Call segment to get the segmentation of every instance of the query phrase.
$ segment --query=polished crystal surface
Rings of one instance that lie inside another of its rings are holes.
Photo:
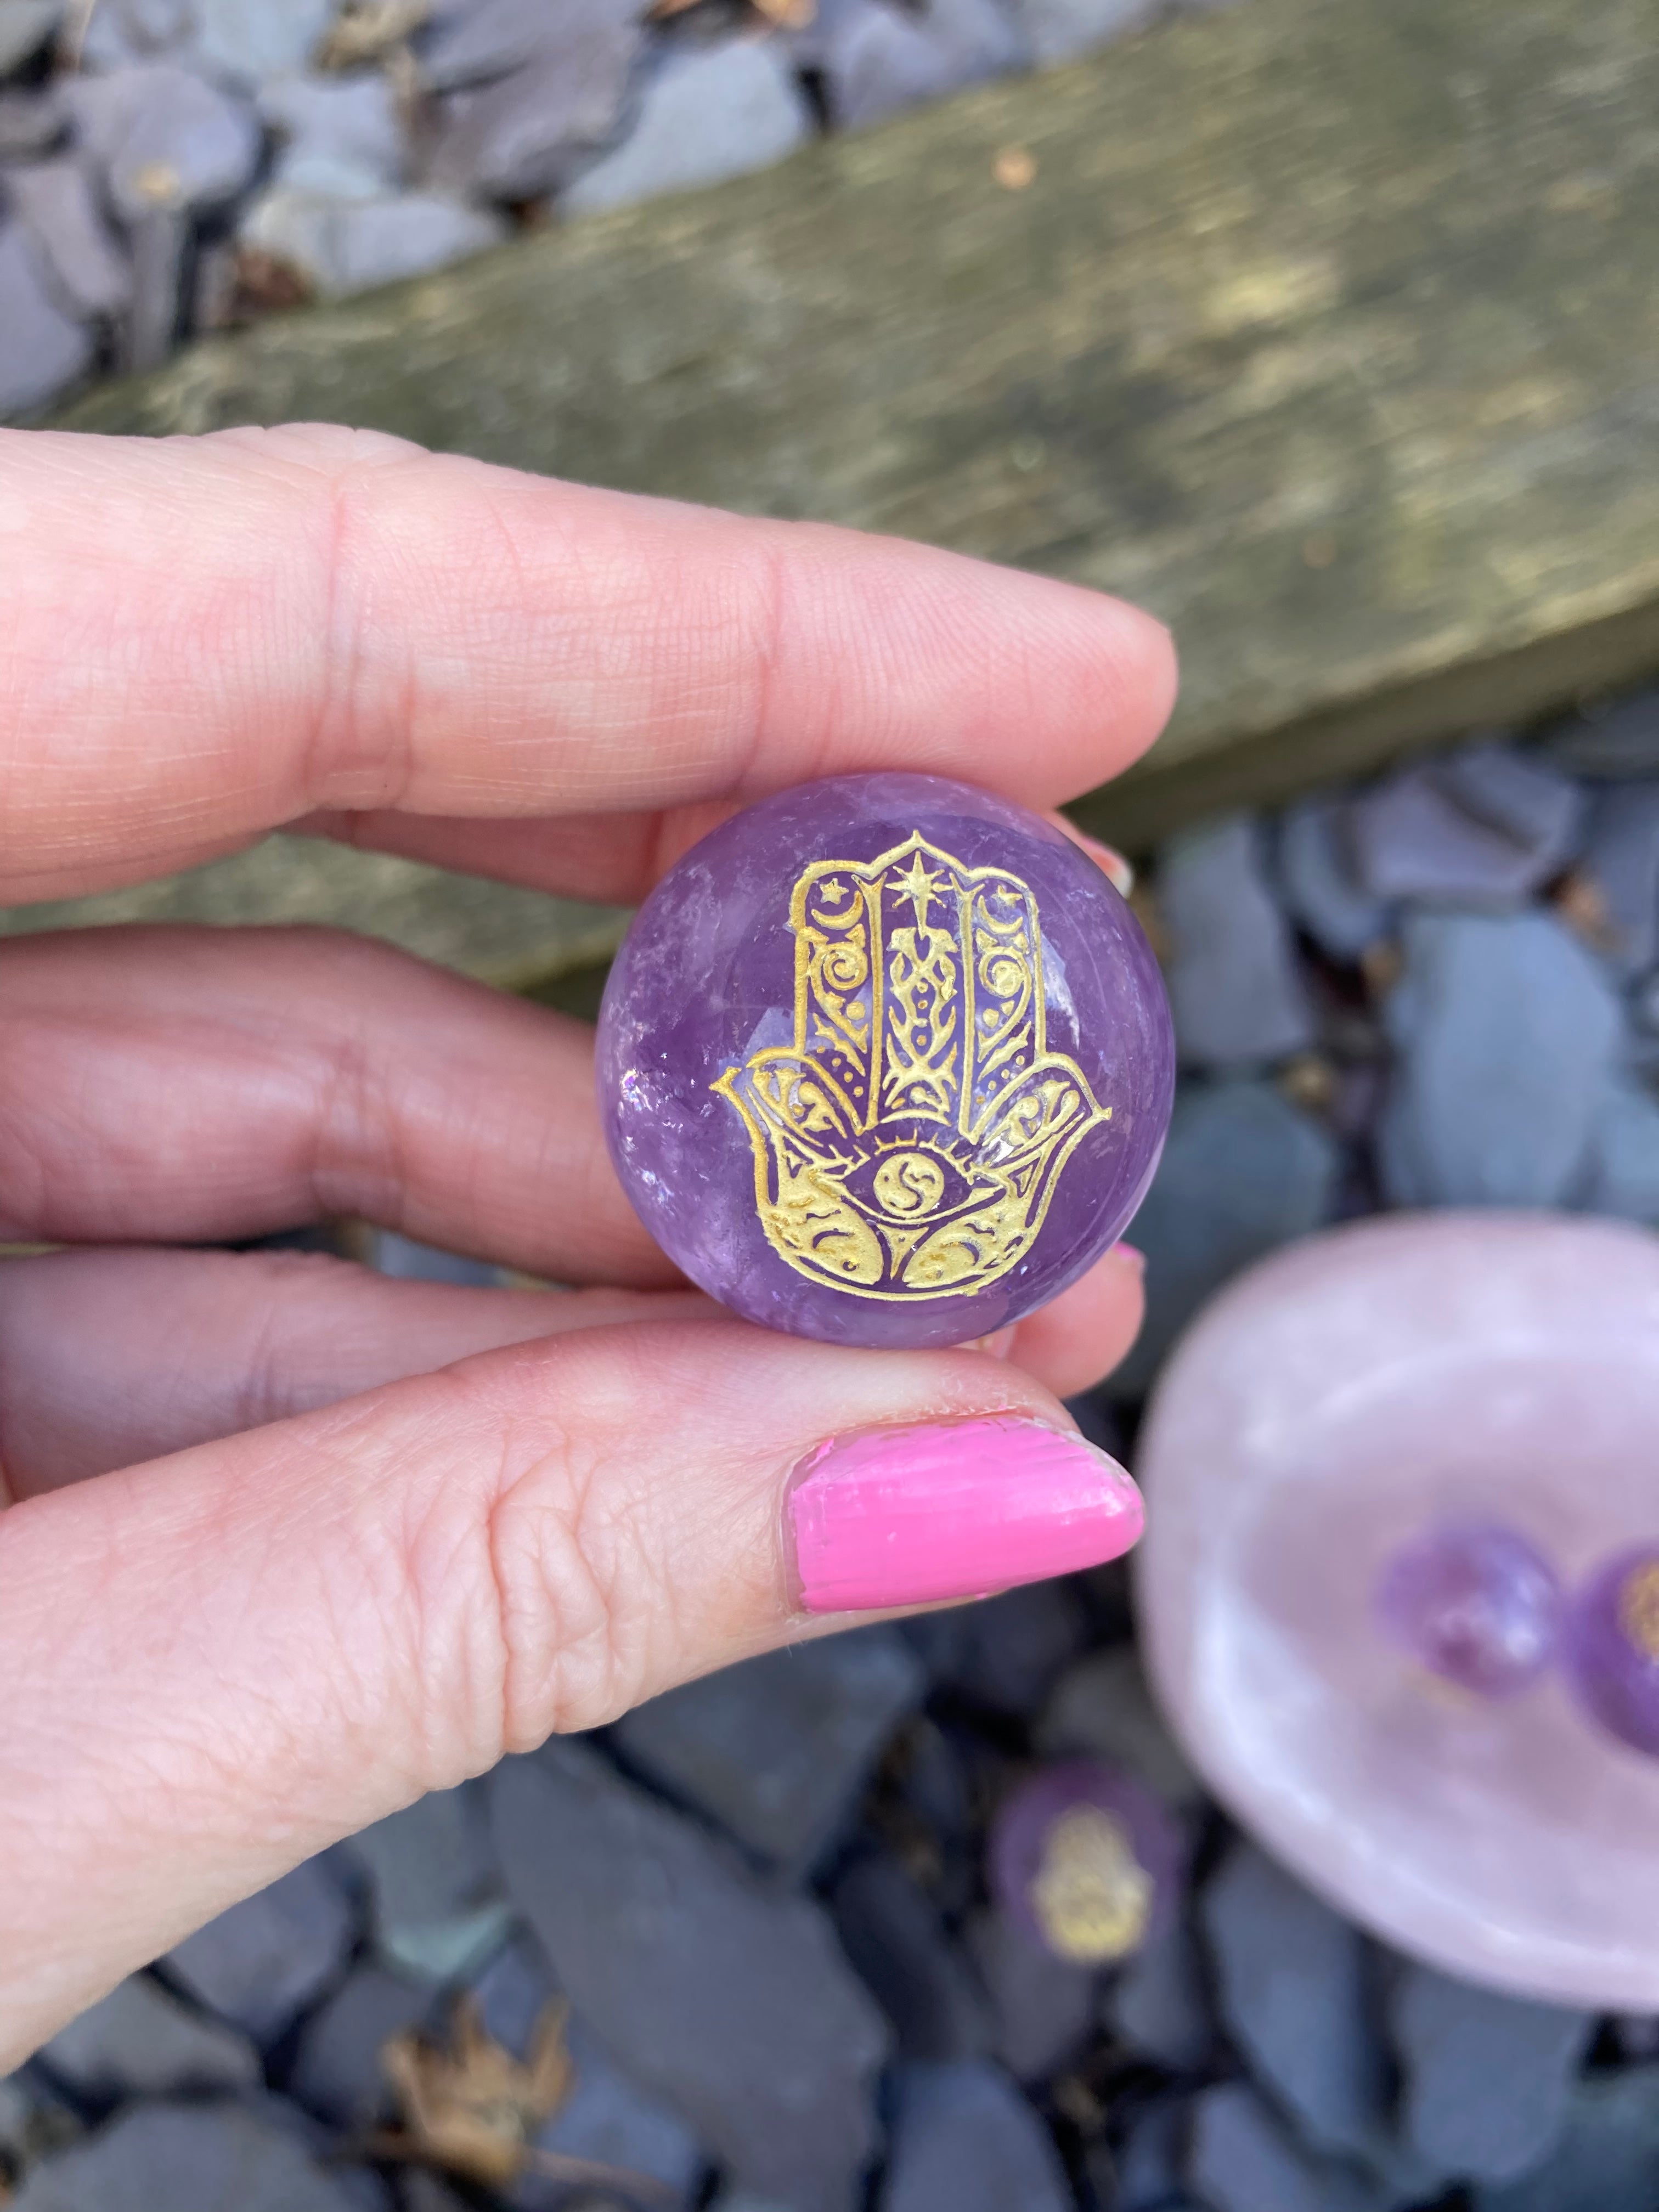
[[[1105,1965],[1127,1957],[1167,1927],[1175,1909],[1183,1855],[1181,1831],[1164,1806],[1128,1772],[1100,1760],[1071,1760],[1040,1769],[1002,1802],[994,1820],[988,1847],[988,1879],[995,1899],[1033,1937],[1057,1956],[1081,1964]]]
[[[1651,1541],[1624,1549],[1595,1571],[1571,1602],[1567,1622],[1567,1669],[1571,1686],[1585,1711],[1615,1739],[1649,1756],[1659,1756],[1659,1542]]]
[[[1588,1717],[1559,1663],[1513,1701],[1472,1697],[1430,1674],[1376,1632],[1368,1608],[1382,1564],[1428,1527],[1484,1521],[1526,1533],[1571,1592],[1589,1583],[1611,1556],[1655,1539],[1654,1440],[1659,1434],[1659,1239],[1625,1224],[1559,1215],[1455,1212],[1368,1220],[1304,1241],[1239,1279],[1200,1318],[1165,1371],[1139,1439],[1135,1468],[1147,1500],[1147,1532],[1136,1558],[1140,1620],[1154,1691],[1192,1760],[1242,1824],[1308,1884],[1387,1941],[1456,1975],[1591,2008],[1652,2012],[1659,2002],[1659,1763],[1627,1747]]]
[[[1057,828],[1012,803],[942,778],[887,773],[824,780],[764,800],[714,830],[669,872],[637,915],[607,984],[599,1028],[598,1089],[612,1158],[634,1206],[662,1249],[699,1285],[746,1318],[788,1333],[848,1344],[918,1347],[973,1340],[1027,1314],[1077,1278],[1126,1228],[1155,1170],[1172,1101],[1173,1048],[1167,1005],[1153,955],[1128,908],[1094,862]]]
[[[1374,1609],[1380,1626],[1401,1650],[1440,1678],[1479,1696],[1500,1699],[1520,1694],[1538,1680],[1556,1650],[1561,1601],[1559,1583],[1547,1559],[1522,1532],[1494,1521],[1441,1522],[1410,1538],[1386,1559],[1375,1586]]]

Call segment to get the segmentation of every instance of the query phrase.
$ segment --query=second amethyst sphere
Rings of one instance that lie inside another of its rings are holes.
[[[787,791],[726,822],[679,860],[641,908],[614,965],[599,1018],[598,1082],[611,1154],[629,1199],[658,1244],[701,1286],[745,1318],[792,1334],[848,1344],[910,1348],[949,1345],[988,1334],[1042,1304],[1081,1274],[1126,1228],[1155,1170],[1173,1101],[1174,1049],[1166,1000],[1152,951],[1128,908],[1093,860],[1048,821],[1012,803],[940,777],[881,773],[837,778]]]

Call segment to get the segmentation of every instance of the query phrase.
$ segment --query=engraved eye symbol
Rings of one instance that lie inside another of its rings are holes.
[[[877,1202],[891,1215],[910,1217],[923,1215],[937,1206],[945,1190],[945,1176],[938,1164],[923,1153],[890,1155],[875,1170],[871,1188]]]

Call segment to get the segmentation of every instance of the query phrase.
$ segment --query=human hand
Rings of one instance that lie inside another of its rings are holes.
[[[848,1617],[822,1611],[834,1561],[796,1547],[791,1474],[824,1439],[879,1432],[816,1472],[895,1537],[882,1596],[894,1608],[1089,1564],[1127,1549],[1139,1525],[1128,1479],[1077,1440],[1059,1403],[1120,1358],[1139,1321],[1139,1264],[1121,1249],[989,1349],[872,1353],[787,1340],[735,1322],[682,1285],[641,1230],[607,1164],[583,1026],[331,932],[140,930],[15,939],[0,946],[0,1237],[87,1248],[6,1262],[0,1279],[0,2069],[190,1929],[333,1840],[559,1729],[594,1726],[672,1684]],[[92,892],[227,854],[285,824],[581,897],[629,902],[723,811],[802,778],[885,765],[951,774],[1047,806],[1116,772],[1152,739],[1174,692],[1170,643],[1153,622],[1099,596],[915,546],[570,488],[349,432],[309,428],[152,444],[0,432],[0,899],[15,903]],[[161,1248],[249,1238],[327,1214],[354,1214],[584,1290],[538,1294],[389,1281],[329,1260]]]

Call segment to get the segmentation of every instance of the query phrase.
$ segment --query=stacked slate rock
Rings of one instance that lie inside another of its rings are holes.
[[[1659,1227],[1659,692],[1648,691],[1522,741],[1487,737],[1397,769],[1362,787],[1317,793],[1272,817],[1230,817],[1176,838],[1158,858],[1148,909],[1166,966],[1183,1073],[1164,1161],[1131,1236],[1148,1253],[1149,1328],[1110,1389],[1121,1400],[1140,1398],[1174,1338],[1206,1297],[1247,1263],[1310,1230],[1377,1208],[1487,1206],[1582,1209]]]
[[[496,244],[526,222],[609,210],[764,168],[823,129],[855,129],[984,78],[1073,58],[1194,0],[0,0],[0,421],[28,418],[90,375],[151,367],[183,340],[313,298],[337,298],[437,269]]]

